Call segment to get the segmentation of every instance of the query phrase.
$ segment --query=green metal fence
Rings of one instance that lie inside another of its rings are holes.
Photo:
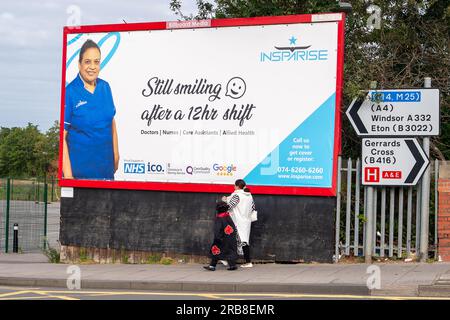
[[[46,248],[47,244],[47,206],[50,200],[59,200],[57,184],[52,178],[49,182],[35,179],[18,179],[6,178],[0,180],[0,252],[4,252],[8,253],[13,251],[13,225],[17,223],[19,228],[18,241],[19,252],[32,252],[39,251]]]
[[[56,202],[60,200],[60,191],[59,180],[55,177],[51,177],[48,181],[48,200],[51,202]]]

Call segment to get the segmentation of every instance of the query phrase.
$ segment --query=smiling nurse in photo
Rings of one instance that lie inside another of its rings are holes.
[[[101,51],[97,44],[91,40],[87,40],[80,49],[79,60],[79,75],[66,87],[65,98],[64,125],[63,156],[63,174],[65,179],[94,179],[113,180],[119,161],[118,142],[116,126],[114,118],[116,111],[113,100],[111,89],[108,83],[98,77],[100,71]]]

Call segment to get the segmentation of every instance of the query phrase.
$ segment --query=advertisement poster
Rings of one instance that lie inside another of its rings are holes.
[[[339,111],[342,64],[342,15],[334,14],[328,19],[314,19],[314,15],[307,16],[311,23],[305,23],[305,16],[296,16],[300,22],[276,23],[284,17],[261,19],[259,23],[244,21],[210,20],[193,23],[188,22],[149,24],[95,26],[65,29],[61,119],[61,185],[68,186],[211,192],[233,184],[236,179],[244,179],[255,193],[334,195],[337,157],[340,132]]]

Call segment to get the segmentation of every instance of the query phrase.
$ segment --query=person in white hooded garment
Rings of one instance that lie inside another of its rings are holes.
[[[251,222],[251,214],[255,209],[255,205],[251,194],[248,189],[244,180],[238,179],[235,183],[235,191],[228,197],[223,197],[223,200],[227,202],[230,208],[229,212],[238,232],[238,253],[244,255],[245,263],[240,267],[246,268],[253,267],[250,256],[250,242]]]

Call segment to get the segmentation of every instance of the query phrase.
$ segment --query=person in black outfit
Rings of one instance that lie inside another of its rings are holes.
[[[215,271],[218,260],[226,260],[229,266],[227,270],[237,270],[236,261],[238,257],[237,252],[237,246],[236,227],[232,220],[228,211],[229,207],[227,203],[223,201],[219,201],[216,206],[216,215],[214,223],[214,239],[209,252],[211,259],[210,265],[204,267],[206,270]]]

